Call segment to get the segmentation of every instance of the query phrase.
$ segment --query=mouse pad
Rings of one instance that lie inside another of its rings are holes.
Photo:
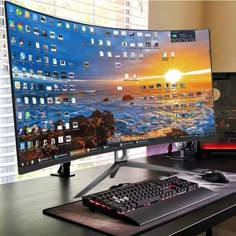
[[[57,218],[88,227],[97,231],[100,231],[109,235],[115,235],[119,236],[128,235],[137,235],[141,233],[149,230],[153,228],[167,223],[173,220],[182,219],[180,218],[191,212],[196,211],[202,207],[208,205],[207,207],[210,207],[210,205],[218,200],[235,193],[236,185],[236,176],[234,173],[235,181],[232,181],[228,184],[221,184],[211,183],[207,182],[198,176],[190,176],[182,175],[178,174],[177,176],[193,181],[198,182],[200,186],[208,188],[214,191],[218,194],[217,196],[189,207],[167,216],[159,219],[150,223],[140,226],[132,225],[120,220],[97,212],[91,211],[86,207],[82,206],[82,201],[77,201],[62,205],[45,209],[43,212],[45,214]],[[202,220],[203,215],[196,212],[196,217],[201,217],[199,220]],[[214,204],[214,208],[216,207]]]

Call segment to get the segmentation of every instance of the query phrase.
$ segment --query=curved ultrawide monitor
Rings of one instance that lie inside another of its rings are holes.
[[[37,12],[6,2],[5,6],[8,38],[10,67],[14,112],[19,174],[56,164],[91,155],[123,149],[170,142],[207,139],[215,135],[215,129],[213,109],[211,66],[209,30],[205,29],[197,30],[188,30],[158,31],[109,28],[79,23],[57,18]]]

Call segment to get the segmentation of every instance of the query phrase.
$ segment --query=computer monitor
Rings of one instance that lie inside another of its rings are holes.
[[[205,29],[179,30],[165,30],[167,31],[123,29],[103,27],[65,20],[34,11],[5,1],[6,18],[13,103],[18,163],[18,169],[20,174],[61,163],[69,162],[76,159],[109,152],[162,143],[201,140],[208,139],[215,136],[215,128],[213,106],[210,46],[210,39],[209,30]]]

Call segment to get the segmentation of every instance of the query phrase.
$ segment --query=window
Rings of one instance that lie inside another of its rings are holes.
[[[122,28],[148,29],[148,0],[65,0],[12,0],[12,2],[31,9],[70,20],[75,21],[98,25]],[[52,167],[22,176],[17,176],[17,167],[16,154],[15,139],[13,115],[11,96],[10,78],[9,73],[8,58],[5,23],[4,12],[4,0],[0,0],[0,183],[5,183],[29,177],[35,177],[49,174],[51,172],[56,172],[58,167]],[[100,156],[99,158],[95,157],[91,157],[73,162],[71,168],[74,169],[83,168],[113,161],[112,157],[113,153]],[[131,152],[135,154],[135,157],[146,154],[146,148],[140,148]]]

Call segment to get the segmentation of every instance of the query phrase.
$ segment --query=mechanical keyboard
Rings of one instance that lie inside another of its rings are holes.
[[[171,177],[161,178],[160,177],[134,183],[120,185],[114,188],[82,197],[82,201],[83,205],[88,207],[92,210],[97,211],[128,222],[135,225],[142,225],[153,221],[178,211],[194,205],[208,199],[212,198],[218,194],[206,188],[199,187],[198,184],[172,175]]]

